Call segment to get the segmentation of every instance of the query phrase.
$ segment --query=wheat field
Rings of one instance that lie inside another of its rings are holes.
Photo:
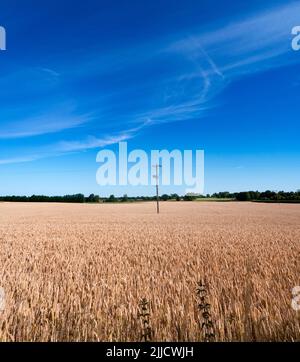
[[[167,202],[161,204],[161,215],[155,215],[155,203],[115,204],[26,204],[0,203],[0,286],[5,292],[5,308],[0,313],[0,341],[141,341],[143,333],[139,302],[144,298],[148,301],[150,337],[152,341],[204,341],[202,316],[196,291],[198,281],[204,281],[207,288],[206,300],[210,307],[210,313],[214,331],[213,339],[217,341],[300,341],[300,313],[291,308],[292,288],[300,284],[300,205],[277,204],[186,202]]]

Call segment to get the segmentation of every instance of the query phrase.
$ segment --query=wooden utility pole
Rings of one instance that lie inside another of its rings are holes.
[[[155,167],[156,171],[156,172],[155,176],[153,176],[156,180],[156,191],[157,207],[157,214],[161,213],[160,212],[159,201],[159,173],[158,171],[160,167],[161,169],[161,165],[156,164],[156,165],[152,167]]]

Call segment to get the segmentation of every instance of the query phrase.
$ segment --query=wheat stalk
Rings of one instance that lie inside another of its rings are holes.
[[[204,340],[204,341],[208,342],[212,342],[215,341],[215,336],[214,325],[212,320],[211,311],[211,306],[208,302],[207,298],[208,294],[208,287],[202,280],[198,282],[198,286],[196,290],[197,295],[198,299],[198,308],[200,312],[202,318],[201,319],[201,329],[203,334]]]
[[[139,306],[140,308],[140,312],[138,313],[138,317],[140,318],[142,326],[141,340],[145,342],[151,341],[152,337],[152,330],[150,324],[150,312],[149,303],[146,298],[143,298],[140,302]]]

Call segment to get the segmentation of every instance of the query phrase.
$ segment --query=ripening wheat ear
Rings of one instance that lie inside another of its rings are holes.
[[[252,304],[253,286],[252,277],[253,271],[253,267],[254,263],[252,258],[248,257],[246,261],[246,282],[244,294],[244,306],[245,310],[244,315],[244,330],[245,328],[244,335],[244,340],[249,342],[250,341],[255,341],[256,337],[255,336],[255,332],[252,317],[251,308]]]
[[[197,284],[198,284],[196,291],[198,303],[198,308],[201,316],[200,320],[200,324],[204,339],[204,341],[208,342],[212,342],[215,341],[215,332],[211,314],[211,306],[208,302],[207,298],[208,294],[208,288],[204,281],[200,280]]]
[[[144,298],[140,301],[139,306],[140,310],[138,314],[139,319],[140,318],[142,326],[141,340],[145,342],[148,342],[152,340],[152,330],[150,324],[150,312],[149,303],[146,298]]]

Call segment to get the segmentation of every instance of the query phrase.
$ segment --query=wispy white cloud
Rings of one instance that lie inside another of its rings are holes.
[[[77,112],[64,112],[32,117],[18,121],[10,122],[0,129],[0,139],[27,137],[59,132],[84,126],[89,122],[96,124],[94,133],[98,135],[85,136],[89,131],[83,128],[83,139],[63,140],[54,144],[46,145],[33,156],[0,160],[0,164],[34,161],[38,158],[64,154],[102,147],[130,139],[136,136],[143,128],[162,123],[201,119],[211,109],[216,106],[216,97],[226,86],[237,78],[300,61],[291,51],[291,28],[299,22],[300,5],[298,1],[238,19],[228,25],[219,23],[210,25],[211,31],[191,31],[191,35],[183,37],[177,33],[175,41],[160,40],[134,49],[115,51],[111,54],[88,58],[93,60],[74,61],[66,71],[65,77],[79,82],[86,77],[90,78],[105,73],[111,82],[110,74],[116,73],[113,78],[117,83],[119,74],[123,81],[112,89],[112,94],[99,104],[97,98],[92,99],[93,106],[92,111],[101,114],[103,104],[109,109],[107,117],[98,118],[89,115],[73,116]],[[38,73],[43,79],[49,77],[51,86],[64,78],[61,72],[46,67],[40,69]],[[101,131],[101,126],[108,122],[111,118],[115,130],[117,125],[123,131],[111,133]],[[128,104],[122,104],[122,99],[130,100],[132,106],[127,108]],[[163,71],[151,72],[154,67]],[[152,75],[144,78],[144,73]],[[137,89],[141,95],[136,96]]]
[[[53,114],[38,116],[27,119],[23,119],[19,121],[10,122],[6,125],[2,125],[0,132],[0,139],[8,139],[30,137],[43,135],[47,134],[60,132],[64,130],[79,127],[88,122],[92,119],[90,115],[74,116],[66,114],[58,113],[57,114]]]
[[[187,37],[173,43],[167,50],[187,55],[192,55],[199,58],[203,57],[203,50],[212,59],[218,62],[217,71],[226,76],[233,76],[240,72],[246,73],[251,73],[285,64],[291,62],[292,59],[285,57],[276,63],[276,58],[291,52],[291,38],[290,33],[293,26],[299,23],[300,3],[297,1],[278,7],[273,8],[240,20],[225,26],[223,24],[215,26],[215,30],[208,32],[204,32]]]
[[[15,157],[3,159],[0,159],[0,165],[7,165],[12,164],[23,163],[35,161],[38,159],[38,155],[30,155],[32,156],[20,157]]]
[[[268,10],[237,21],[225,26],[221,24],[215,24],[214,31],[195,33],[176,41],[166,47],[164,52],[170,56],[177,56],[185,66],[181,68],[181,73],[175,81],[171,78],[168,85],[173,91],[173,97],[168,98],[169,105],[162,105],[147,112],[141,117],[151,119],[152,123],[171,122],[181,120],[200,119],[214,106],[213,101],[218,94],[230,83],[239,77],[290,64],[300,60],[291,54],[291,45],[290,28],[299,21],[300,5],[298,1]]]
[[[235,21],[228,25],[220,24],[214,24],[214,30],[208,32],[202,31],[198,33],[193,31],[191,36],[184,37],[165,46],[160,52],[156,52],[156,57],[153,62],[167,63],[176,59],[179,65],[177,76],[166,76],[161,79],[156,79],[164,93],[155,104],[142,112],[131,115],[132,119],[137,122],[149,121],[149,125],[203,118],[215,105],[216,96],[229,84],[239,77],[290,64],[300,60],[291,53],[291,40],[290,31],[293,25],[299,21],[300,6],[299,2],[293,2],[286,5],[269,9]]]
[[[90,149],[106,147],[106,146],[115,144],[124,141],[126,141],[134,137],[140,131],[144,128],[149,127],[149,120],[142,121],[142,123],[135,127],[125,130],[119,132],[111,135],[107,135],[103,137],[99,138],[92,136],[79,140],[75,141],[63,141],[55,145],[52,145],[52,149],[56,152],[70,152],[85,151]]]
[[[93,136],[90,136],[82,140],[76,141],[63,141],[59,143],[56,147],[57,150],[64,153],[68,152],[83,151],[96,148],[101,148],[106,146],[115,144],[132,138],[132,135],[129,133],[126,133],[113,136],[109,136],[102,138],[97,138]]]
[[[41,67],[40,69],[44,72],[54,77],[55,78],[56,78],[60,77],[60,73],[59,73],[56,71],[52,69],[48,68]]]
[[[33,153],[22,157],[15,157],[0,159],[0,165],[5,165],[23,163],[30,162],[52,157],[56,157],[88,150],[92,149],[105,147],[111,145],[116,144],[123,141],[126,141],[132,138],[140,127],[119,133],[117,133],[114,135],[109,135],[102,138],[97,138],[93,136],[86,137],[86,138],[74,141],[62,141],[58,143],[50,145],[46,145],[39,148],[38,152]]]
[[[22,68],[4,75],[0,76],[0,93],[1,119],[0,140],[19,138],[23,138],[55,133],[79,127],[91,121],[91,115],[77,112],[76,102],[64,95],[60,88],[59,73],[52,69],[40,67],[27,68]]]

